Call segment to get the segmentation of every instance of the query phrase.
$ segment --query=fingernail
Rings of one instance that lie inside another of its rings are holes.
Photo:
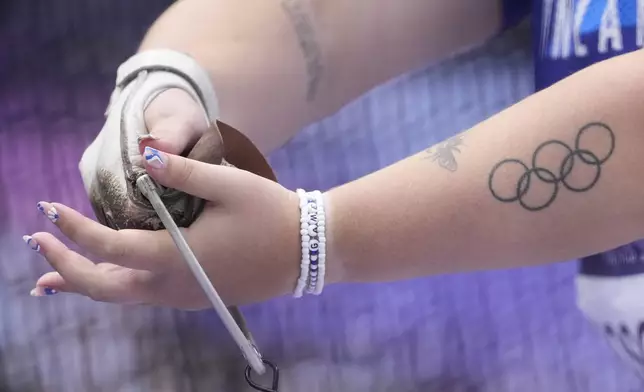
[[[33,289],[32,289],[30,293],[30,295],[35,297],[48,296],[54,295],[58,293],[58,291],[52,288],[44,287],[37,287]]]
[[[147,140],[160,140],[159,138],[151,134],[147,134],[143,135],[139,135],[137,138],[138,143],[140,144],[142,141]]]
[[[49,220],[54,223],[58,221],[60,217],[55,207],[51,205],[47,211],[45,202],[41,202],[43,201],[37,203],[37,207],[39,211],[46,215]]]
[[[165,154],[156,149],[152,148],[153,147],[146,146],[144,150],[144,156],[146,160],[149,165],[155,168],[163,168],[165,164]]]
[[[33,250],[37,252],[41,251],[40,250],[40,246],[36,240],[32,237],[28,235],[24,235],[22,238],[25,243]]]
[[[56,223],[60,217],[55,207],[53,206],[51,206],[49,210],[47,212],[47,216],[50,221],[54,223]]]

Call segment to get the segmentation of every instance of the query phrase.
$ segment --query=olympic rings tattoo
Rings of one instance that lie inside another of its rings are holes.
[[[615,146],[615,136],[611,128],[604,123],[594,122],[586,125],[580,129],[575,139],[574,148],[559,140],[549,140],[539,145],[533,154],[530,166],[518,159],[512,158],[500,161],[491,170],[488,181],[489,188],[494,198],[502,202],[510,203],[517,202],[525,209],[531,211],[537,211],[545,209],[553,203],[559,193],[561,185],[572,192],[584,192],[594,187],[600,178],[602,166],[613,154]],[[510,168],[515,165],[524,171],[516,181],[515,191],[504,194],[494,187],[494,178],[500,168]],[[604,156],[600,157],[594,152],[580,146],[584,135],[600,132],[607,135],[608,151]],[[543,151],[555,148],[562,148],[566,153],[561,162],[559,169],[554,172],[544,167],[538,166],[539,156]],[[535,181],[539,181],[549,186],[551,193],[544,202],[534,205],[527,204],[524,200],[529,193],[530,185]],[[582,185],[573,185],[569,179],[574,168],[580,164],[587,165],[594,168],[594,174]]]

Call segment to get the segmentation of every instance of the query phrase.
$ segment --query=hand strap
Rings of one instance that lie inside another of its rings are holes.
[[[202,103],[211,122],[215,122],[219,116],[219,111],[218,100],[212,82],[207,73],[193,58],[187,55],[176,51],[165,49],[155,49],[137,53],[120,65],[117,71],[116,86],[111,102],[115,101],[114,94],[119,94],[121,90],[137,77],[140,72],[145,71],[163,71],[175,74],[190,84],[199,97],[198,102]],[[109,111],[109,106],[106,112],[106,115]]]

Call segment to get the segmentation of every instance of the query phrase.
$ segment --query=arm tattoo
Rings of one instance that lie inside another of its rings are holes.
[[[323,71],[321,49],[317,38],[312,19],[301,2],[301,0],[282,0],[282,6],[284,10],[293,24],[306,64],[308,78],[307,87],[307,100],[310,101],[314,99],[317,92],[321,76]]]
[[[463,135],[457,135],[435,146],[431,147],[427,150],[428,158],[434,162],[438,162],[439,166],[452,172],[456,171],[458,167],[455,155],[455,152],[461,153],[460,152],[459,146],[463,145]]]
[[[582,127],[576,135],[573,147],[560,140],[549,140],[539,145],[535,150],[528,164],[516,158],[505,159],[495,164],[489,175],[488,183],[491,194],[497,200],[507,203],[517,202],[524,209],[530,211],[539,211],[545,209],[555,201],[561,186],[572,192],[580,193],[588,191],[596,185],[600,177],[602,166],[613,154],[615,146],[615,136],[612,130],[608,125],[598,122],[593,122]],[[544,159],[545,155],[552,159]]]

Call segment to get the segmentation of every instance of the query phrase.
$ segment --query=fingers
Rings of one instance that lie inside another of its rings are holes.
[[[155,97],[145,111],[144,115],[146,124],[153,138],[141,142],[141,153],[146,145],[174,154],[180,154],[197,141],[206,130],[209,125],[202,110],[197,102],[192,99],[189,94],[182,90],[174,88],[165,91]]]
[[[103,260],[107,260],[126,267],[141,269],[160,268],[164,261],[158,255],[173,256],[176,248],[172,245],[171,238],[166,231],[126,230],[117,231],[99,223],[62,204],[57,203],[39,202],[37,207],[51,222],[55,224],[64,235],[84,249]]]
[[[54,295],[61,292],[74,293],[86,296],[96,301],[126,303],[139,303],[144,301],[146,297],[147,282],[151,280],[151,272],[134,270],[106,263],[96,265],[90,260],[71,250],[49,233],[40,232],[30,236],[25,236],[25,240],[32,249],[40,253],[56,271],[45,274],[37,282],[30,295],[37,296]]]
[[[165,118],[157,121],[154,127],[150,131],[151,138],[142,140],[139,146],[141,153],[146,146],[148,146],[175,154],[182,154],[189,146],[194,145],[200,135],[191,124],[187,122],[181,117],[175,116],[173,117]]]
[[[50,272],[43,275],[36,283],[36,287],[31,292],[31,296],[39,296],[52,295],[56,294],[60,292],[74,292],[73,288],[66,282],[58,272]]]
[[[70,282],[91,280],[94,264],[93,262],[71,250],[65,245],[51,234],[45,232],[41,233],[37,233],[32,236],[26,236],[23,238],[32,249],[40,253],[47,259],[54,269],[58,271],[66,280]]]
[[[24,239],[33,249],[41,254],[60,275],[60,279],[50,276],[46,282],[51,284],[51,286],[46,286],[45,290],[54,290],[46,293],[47,295],[51,295],[61,291],[75,291],[81,294],[91,296],[94,286],[101,283],[96,274],[96,267],[93,262],[86,258],[71,250],[49,233],[37,233],[32,236],[26,236]],[[35,290],[35,294],[39,294],[41,286]]]
[[[68,284],[66,282],[58,272],[49,272],[40,277],[35,285],[42,287],[53,287],[60,288],[62,292]]]
[[[221,201],[225,199],[237,198],[241,195],[253,191],[250,186],[255,176],[247,172],[234,168],[209,164],[175,155],[166,153],[150,147],[146,147],[143,154],[147,172],[159,183],[169,188],[177,189],[189,194],[211,201]]]

